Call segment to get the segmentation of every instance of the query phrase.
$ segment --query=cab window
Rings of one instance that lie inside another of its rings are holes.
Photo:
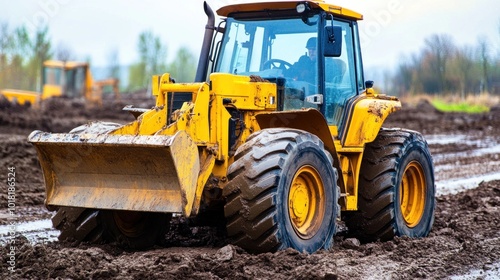
[[[304,108],[315,108],[319,110],[321,105],[312,101],[308,97],[319,93],[317,47],[317,42],[319,15],[313,15],[306,24],[301,18],[288,18],[240,20],[228,18],[225,32],[214,71],[239,75],[256,75],[273,82],[283,83],[283,91],[282,98],[279,102],[282,110],[294,110]]]
[[[348,22],[334,20],[333,25],[342,27],[342,51],[340,57],[324,57],[325,72],[325,91],[324,95],[325,109],[325,117],[330,125],[339,125],[343,113],[343,109],[347,100],[351,97],[357,94],[356,75],[353,35],[351,24]],[[327,26],[332,26],[332,21],[326,21]]]

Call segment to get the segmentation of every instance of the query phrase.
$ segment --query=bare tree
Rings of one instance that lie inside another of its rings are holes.
[[[21,26],[16,28],[15,28],[10,39],[10,43],[8,47],[8,67],[9,73],[7,81],[11,87],[18,89],[25,89],[29,88],[29,78],[25,77],[26,63],[31,55],[30,51],[31,47],[31,41],[27,30],[25,26]]]
[[[193,82],[196,72],[196,60],[194,55],[185,47],[181,47],[177,52],[175,58],[169,65],[168,70],[176,80],[178,82]]]
[[[108,54],[108,64],[109,72],[108,76],[111,77],[118,79],[119,79],[120,75],[120,69],[119,52],[117,48],[113,48]]]
[[[477,93],[486,91],[492,94],[497,94],[500,87],[500,61],[497,57],[490,40],[484,36],[478,37],[478,42],[475,46],[455,47],[449,35],[433,35],[425,40],[425,46],[419,53],[406,56],[401,58],[399,66],[396,70],[393,80],[394,86],[398,93],[403,94],[407,91],[420,93],[435,94],[445,92],[457,92],[463,99],[467,93]]]
[[[474,64],[473,51],[473,47],[465,46],[455,52],[455,57],[454,57],[457,67],[459,79],[461,99],[465,101],[465,96],[468,84],[469,85],[473,83],[470,80],[472,73],[472,69]]]
[[[0,88],[6,87],[7,74],[8,62],[7,58],[8,46],[9,48],[11,33],[10,35],[9,27],[7,22],[2,22],[0,25]]]
[[[76,59],[76,55],[75,55],[73,50],[70,47],[63,43],[59,43],[56,49],[56,59],[63,61],[67,61],[74,60]]]
[[[147,86],[153,74],[161,74],[166,72],[166,67],[167,47],[161,41],[160,37],[156,36],[150,31],[144,31],[139,36],[138,46],[139,58],[140,58],[139,62],[130,66],[129,87],[134,88],[143,88]]]
[[[454,48],[453,41],[450,35],[446,34],[435,34],[425,40],[426,48],[424,52],[428,54],[431,69],[438,79],[439,89],[438,87],[438,92],[444,92],[446,89],[446,83],[445,79],[446,77],[447,63],[452,55]]]
[[[401,56],[399,60],[400,62],[398,67],[394,76],[394,82],[396,90],[396,93],[401,96],[403,96],[408,93],[410,92],[412,84],[412,77],[413,67],[406,57],[402,56]]]
[[[141,61],[145,63],[147,71],[145,72],[150,76],[153,74],[159,74],[165,70],[166,63],[167,47],[162,44],[160,37],[156,36],[150,31],[147,31],[140,34],[139,39],[138,47],[140,55]]]
[[[36,32],[35,37],[33,41],[32,48],[32,56],[30,62],[29,61],[31,75],[32,75],[30,88],[41,91],[41,79],[43,75],[43,62],[51,58],[52,57],[51,44],[50,39],[48,36],[48,26],[39,28]]]
[[[489,44],[488,39],[484,36],[482,36],[478,38],[478,50],[480,59],[482,74],[482,91],[485,92],[489,92],[488,78],[489,66],[489,59],[490,61],[489,54]]]

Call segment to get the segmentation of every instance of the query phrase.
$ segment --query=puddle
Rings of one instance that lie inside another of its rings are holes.
[[[433,154],[433,158],[435,163],[441,160],[445,159],[465,157],[478,157],[491,154],[500,154],[500,143],[497,138],[492,137],[478,138],[470,136],[464,135],[431,135],[426,137],[426,139],[429,145],[445,145],[454,143],[466,146],[471,146],[470,149],[461,152],[451,153],[446,152],[442,153]]]
[[[26,237],[31,244],[40,243],[44,243],[52,241],[56,241],[59,234],[58,230],[52,228],[52,223],[50,219],[43,219],[45,220],[40,220],[28,222],[24,222],[16,224],[14,229],[12,225],[4,225],[0,226],[0,244],[7,244],[8,237],[12,230],[14,230],[16,234],[20,234]]]
[[[426,135],[425,138],[429,145],[441,145],[458,144],[462,144],[470,146],[486,147],[492,145],[498,144],[498,140],[492,136],[486,137],[475,136],[462,134],[453,135],[449,135],[443,134],[444,135],[435,134],[433,135]]]
[[[449,153],[437,154],[432,156],[434,161],[438,161],[451,158],[472,157],[478,157],[487,155],[492,154],[497,154],[497,156],[500,152],[500,144],[496,143],[493,144],[486,147],[467,151],[454,153]]]
[[[463,275],[459,275],[451,276],[450,279],[455,280],[483,279],[490,280],[491,280],[500,278],[500,261],[499,263],[491,264],[485,264],[483,269],[476,269],[472,270],[468,273]]]
[[[485,181],[500,180],[500,172],[491,173],[471,178],[459,178],[448,180],[436,181],[436,195],[439,196],[449,194],[455,194],[466,190],[471,189],[478,187],[479,183]]]
[[[467,137],[466,135],[441,135],[435,134],[433,135],[427,135],[426,134],[425,139],[429,145],[435,145],[439,144],[441,145],[445,145],[453,143],[463,142]]]
[[[483,181],[500,180],[500,144],[499,140],[493,137],[478,138],[474,136],[458,134],[459,135],[430,135],[425,137],[429,145],[445,145],[453,143],[457,143],[461,145],[467,146],[468,150],[459,152],[445,152],[433,154],[433,158],[435,166],[435,173],[437,178],[441,177],[445,177],[436,181],[436,195],[455,194],[466,190],[475,188]],[[472,163],[468,163],[470,158],[480,158],[488,155],[494,155],[488,157],[491,161],[474,160]],[[462,169],[463,172],[453,171]]]

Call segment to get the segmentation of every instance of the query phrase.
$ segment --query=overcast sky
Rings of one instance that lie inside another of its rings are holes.
[[[68,47],[82,60],[90,56],[93,66],[108,66],[112,50],[118,50],[121,64],[126,65],[137,61],[137,39],[140,32],[150,30],[161,38],[168,48],[168,61],[172,60],[176,50],[182,46],[186,46],[198,57],[206,20],[203,10],[203,1],[199,0],[169,1],[165,0],[84,0],[0,0],[0,22],[8,22],[11,28],[25,24],[31,31],[41,22],[47,22],[54,47],[63,44]],[[499,55],[500,37],[500,0],[420,0],[416,1],[402,0],[339,0],[330,2],[356,11],[364,15],[364,19],[360,24],[365,68],[383,68],[392,69],[403,55],[409,55],[420,50],[424,44],[424,39],[435,33],[451,35],[456,45],[476,45],[478,36],[486,36],[491,44],[491,48],[495,55]],[[243,1],[227,0],[207,0],[214,11],[222,6]]]

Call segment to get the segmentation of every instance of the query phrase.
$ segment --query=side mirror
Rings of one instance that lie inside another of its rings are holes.
[[[325,27],[325,38],[323,42],[323,46],[324,54],[327,57],[339,57],[341,56],[342,48],[342,28],[339,26],[329,26]]]

